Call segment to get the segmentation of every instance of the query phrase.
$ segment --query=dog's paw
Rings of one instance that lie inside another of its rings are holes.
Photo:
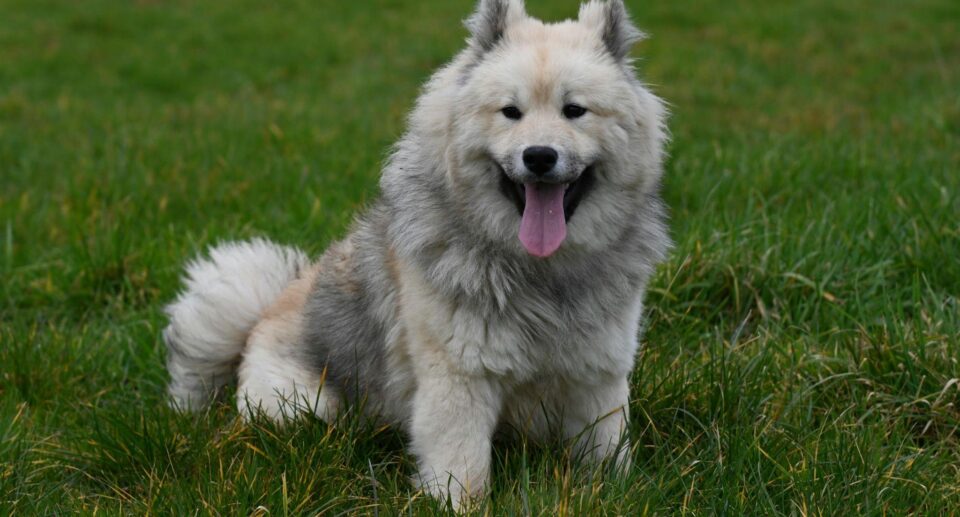
[[[461,515],[477,508],[482,501],[486,491],[485,483],[467,484],[462,483],[451,475],[444,476],[421,473],[412,480],[412,484],[428,495],[442,503],[448,504],[448,506]]]

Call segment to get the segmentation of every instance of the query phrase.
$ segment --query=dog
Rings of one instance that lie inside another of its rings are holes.
[[[355,222],[348,235],[313,262],[300,250],[261,240],[221,244],[186,266],[185,289],[166,309],[170,324],[165,328],[172,405],[187,411],[204,407],[223,386],[236,380],[238,409],[246,418],[260,413],[282,422],[308,412],[330,423],[348,407],[361,407],[369,417],[404,428],[419,469],[415,481],[424,491],[460,507],[482,494],[489,482],[492,438],[499,428],[521,432],[535,440],[565,438],[584,459],[625,465],[630,457],[626,435],[631,372],[638,352],[646,286],[670,248],[665,207],[659,193],[667,137],[665,104],[638,80],[628,51],[643,34],[633,25],[621,0],[592,0],[580,6],[578,19],[546,24],[526,14],[522,0],[481,0],[466,22],[470,34],[466,48],[430,78],[410,115],[407,130],[387,160],[380,181],[381,195]]]

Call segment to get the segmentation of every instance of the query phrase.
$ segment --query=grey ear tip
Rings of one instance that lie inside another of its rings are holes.
[[[511,20],[511,16],[516,16],[518,11],[523,12],[523,0],[478,0],[476,11],[463,21],[465,26],[471,34],[470,40],[471,44],[485,51],[489,50],[502,38],[507,27]]]
[[[606,46],[616,59],[625,59],[635,43],[645,38],[646,34],[640,30],[634,25],[623,1],[624,0],[605,0],[601,4],[605,15],[603,37]]]
[[[619,15],[627,15],[627,8],[623,0],[604,0],[608,8],[609,9]]]

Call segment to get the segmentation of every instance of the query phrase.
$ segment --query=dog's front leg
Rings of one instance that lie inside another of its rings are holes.
[[[411,429],[412,448],[419,464],[419,485],[441,500],[449,497],[455,509],[465,508],[471,500],[483,493],[488,483],[491,454],[491,440],[500,412],[502,397],[499,385],[487,378],[456,373],[444,361],[432,362],[419,368],[416,390],[413,401]]]
[[[404,327],[404,341],[410,358],[416,385],[410,406],[409,429],[412,450],[418,462],[418,478],[413,481],[438,499],[450,499],[456,509],[466,509],[473,497],[482,494],[488,482],[491,457],[491,440],[500,416],[503,398],[503,389],[501,381],[488,373],[479,359],[480,343],[468,341],[481,334],[484,322],[465,311],[458,312],[457,307],[433,288],[418,269],[400,261],[397,274],[402,280],[400,312]]]
[[[615,458],[618,467],[625,468],[629,466],[629,445],[625,436],[626,426],[628,417],[629,385],[628,379],[624,377],[614,377],[599,383],[582,384],[574,383],[566,391],[563,403],[563,425],[565,438],[575,439],[575,449],[583,458],[593,462],[598,462],[608,458]]]

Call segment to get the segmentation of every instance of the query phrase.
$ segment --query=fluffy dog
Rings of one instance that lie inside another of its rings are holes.
[[[501,426],[542,439],[560,432],[588,459],[625,461],[630,374],[637,353],[645,287],[669,246],[663,204],[658,194],[666,136],[663,104],[636,79],[628,51],[641,34],[631,23],[621,0],[591,1],[581,6],[577,20],[546,24],[527,15],[521,0],[482,0],[466,24],[471,33],[468,46],[429,80],[410,117],[408,130],[392,152],[380,179],[381,196],[356,222],[349,234],[312,263],[301,251],[259,240],[221,245],[187,266],[185,291],[166,309],[171,321],[165,331],[173,403],[184,410],[202,407],[223,384],[238,379],[238,405],[244,416],[260,412],[278,420],[308,411],[329,422],[348,404],[361,398],[370,416],[405,428],[420,469],[416,481],[427,491],[461,506],[488,484],[492,435]]]

